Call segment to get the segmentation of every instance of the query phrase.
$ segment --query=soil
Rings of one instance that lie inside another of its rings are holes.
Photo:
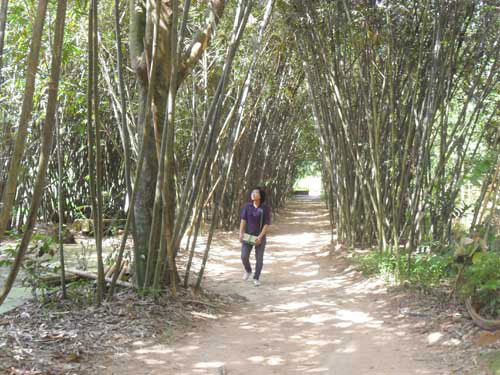
[[[498,375],[476,359],[485,358],[494,361],[499,352],[499,335],[482,332],[473,325],[464,310],[439,295],[425,295],[404,287],[387,288],[384,280],[364,277],[356,269],[351,258],[353,252],[332,244],[332,235],[324,202],[309,200],[293,200],[276,215],[269,234],[260,286],[255,287],[251,280],[244,281],[237,232],[218,232],[213,244],[203,283],[203,294],[197,294],[181,288],[176,299],[168,294],[156,301],[125,289],[117,293],[115,300],[97,307],[93,305],[93,284],[87,284],[87,291],[78,289],[81,298],[64,301],[54,296],[49,305],[32,301],[0,316],[0,374],[47,375],[131,375],[238,374],[429,375]],[[193,268],[197,271],[204,247],[202,240]],[[186,254],[181,252],[178,257],[181,275]]]
[[[308,374],[369,375],[451,374],[451,369],[428,341],[427,336],[414,332],[421,320],[408,318],[400,313],[399,300],[388,293],[382,281],[362,277],[345,257],[341,249],[332,248],[328,214],[321,201],[293,201],[280,213],[269,234],[260,286],[255,288],[251,280],[244,281],[236,233],[221,234],[217,242],[221,246],[212,250],[204,287],[224,295],[239,297],[242,302],[233,305],[221,315],[207,315],[205,323],[185,332],[170,345],[161,344],[143,345],[139,342],[128,352],[115,355],[102,374],[128,375],[183,374]]]

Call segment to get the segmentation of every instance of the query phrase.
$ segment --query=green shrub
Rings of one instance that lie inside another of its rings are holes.
[[[421,253],[416,253],[409,267],[405,261],[404,274],[401,276],[412,283],[427,289],[437,286],[447,277],[447,271],[452,260],[452,257],[444,255]]]
[[[22,266],[24,273],[22,280],[22,285],[31,288],[33,296],[37,298],[41,297],[44,301],[47,292],[50,288],[43,280],[44,275],[51,274],[58,269],[53,265],[57,258],[57,257],[53,248],[55,241],[53,237],[40,234],[34,234]]]
[[[459,290],[463,297],[471,297],[482,306],[482,314],[495,317],[500,317],[500,252],[489,250],[485,241],[481,239],[470,239],[466,238],[456,246],[444,251],[437,253],[427,251],[416,253],[412,255],[410,264],[408,264],[408,255],[403,253],[398,257],[393,253],[386,251],[382,252],[374,251],[355,258],[358,268],[365,276],[382,275],[388,279],[399,279],[400,282],[405,281],[427,291],[439,285],[446,279],[455,280],[458,270],[464,269],[463,278],[464,282],[459,284]],[[398,275],[398,265],[400,274]]]
[[[364,275],[369,276],[377,274],[383,275],[387,278],[393,278],[397,277],[398,263],[400,272],[399,281],[407,281],[420,287],[427,289],[436,286],[446,277],[449,266],[452,261],[451,256],[425,253],[418,253],[412,256],[410,264],[408,264],[408,255],[403,253],[398,258],[396,254],[389,252],[381,252],[375,251],[355,259],[360,270]]]
[[[472,297],[478,302],[483,305],[482,312],[495,317],[500,316],[500,253],[489,251],[491,252],[482,252],[475,256],[472,264],[465,269],[465,281],[462,290],[462,294],[466,297]]]
[[[395,255],[389,252],[372,251],[366,255],[362,255],[355,258],[355,262],[357,263],[359,269],[364,275],[369,276],[379,274],[387,276],[387,275],[391,275],[395,272],[397,264],[397,260]]]

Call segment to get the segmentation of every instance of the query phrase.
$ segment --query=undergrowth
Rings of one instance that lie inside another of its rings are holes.
[[[466,238],[451,247],[421,250],[411,254],[401,251],[398,257],[395,252],[387,251],[372,251],[366,254],[355,257],[355,261],[360,271],[367,276],[382,275],[388,283],[408,283],[424,292],[430,292],[440,287],[454,288],[453,293],[463,299],[471,297],[477,305],[481,306],[481,315],[497,319],[500,315],[500,249],[487,245],[483,240]]]

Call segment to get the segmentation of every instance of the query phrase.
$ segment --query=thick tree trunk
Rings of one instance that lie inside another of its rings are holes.
[[[138,130],[140,139],[144,141],[145,147],[144,163],[140,175],[137,198],[134,208],[135,228],[135,250],[136,276],[142,288],[144,281],[148,254],[154,255],[158,245],[160,227],[152,219],[158,173],[158,160],[160,152],[162,128],[165,123],[165,112],[172,71],[172,58],[178,53],[177,45],[171,46],[172,40],[169,26],[172,21],[172,3],[166,3],[149,0],[143,6],[135,0],[130,0],[131,23],[130,30],[130,49],[132,64],[137,76],[140,89],[139,96],[139,113]],[[183,54],[176,77],[176,86],[173,91],[173,101],[177,90],[194,65],[198,61],[209,44],[214,25],[218,23],[224,9],[225,0],[211,0],[212,7],[204,27],[199,31],[187,51]],[[175,190],[172,173],[173,155],[166,160],[168,170],[165,177],[167,185],[167,205],[165,214],[168,221],[165,233],[170,243],[172,238],[175,205],[174,204]],[[167,145],[167,152],[174,147],[168,147],[173,144],[174,124],[167,124],[172,127]],[[153,114],[152,125],[148,125],[147,114],[150,110]],[[148,64],[155,64],[159,67],[153,71],[148,71]],[[151,108],[147,103],[147,91],[151,91]],[[159,46],[157,52],[153,52],[155,43]]]
[[[171,20],[168,34],[170,37],[170,61],[167,65],[170,70],[170,76],[167,105],[167,114],[163,128],[163,132],[161,146],[160,161],[161,169],[165,168],[165,176],[158,176],[160,183],[160,187],[163,192],[163,208],[162,235],[160,239],[160,248],[156,262],[156,266],[153,284],[153,288],[157,290],[159,286],[160,279],[163,279],[162,270],[163,257],[166,257],[168,266],[172,294],[176,296],[176,282],[178,277],[175,270],[173,235],[175,208],[175,196],[176,192],[174,180],[174,147],[175,125],[175,109],[177,90],[178,55],[177,46],[178,0],[172,0],[172,9]]]
[[[142,141],[140,148],[137,163],[137,168],[135,173],[134,182],[129,208],[127,213],[127,217],[121,242],[115,262],[115,265],[122,264],[122,261],[129,231],[132,226],[134,213],[133,209],[138,195],[139,181],[144,161],[145,147],[145,143]],[[144,260],[141,264],[139,261],[135,261],[135,285],[141,287],[144,279],[142,274],[139,275],[140,267],[144,265]],[[111,281],[109,291],[108,299],[109,301],[113,298],[114,288],[118,279],[119,273],[115,272]],[[134,246],[134,255],[137,259],[141,259],[137,254],[136,248]]]

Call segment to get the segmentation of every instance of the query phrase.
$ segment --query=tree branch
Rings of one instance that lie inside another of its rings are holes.
[[[223,15],[226,3],[226,0],[210,0],[211,8],[206,19],[205,25],[202,29],[198,30],[192,42],[188,48],[184,53],[180,63],[177,81],[177,87],[179,87],[187,76],[194,66],[200,59],[210,43],[213,30]]]

